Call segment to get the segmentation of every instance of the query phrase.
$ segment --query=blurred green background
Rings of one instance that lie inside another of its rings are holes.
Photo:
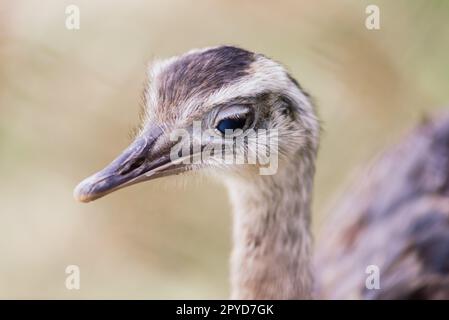
[[[109,162],[129,141],[129,131],[137,124],[140,96],[147,62],[153,58],[168,57],[193,48],[223,44],[232,44],[263,53],[284,63],[316,101],[324,130],[318,164],[314,205],[314,231],[318,232],[326,216],[326,205],[351,172],[385,147],[397,141],[406,129],[419,121],[427,111],[444,107],[449,101],[449,1],[150,1],[36,1],[2,1],[0,12],[0,298],[226,298],[228,294],[228,258],[230,250],[230,207],[225,189],[213,181],[192,177],[168,178],[128,188],[88,205],[74,202],[71,191],[80,180]],[[70,4],[77,4],[81,11],[81,28],[77,32],[65,29],[65,7]],[[365,7],[372,2],[380,7],[381,30],[371,31],[365,28]],[[70,263],[81,267],[81,289],[69,291],[65,287],[65,269]]]

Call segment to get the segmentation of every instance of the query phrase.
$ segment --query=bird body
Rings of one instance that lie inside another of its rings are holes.
[[[308,299],[314,296],[313,274],[326,276],[324,282],[317,281],[320,295],[324,297],[341,296],[322,294],[333,282],[331,267],[312,272],[312,239],[310,231],[311,207],[316,154],[318,150],[320,127],[313,104],[294,78],[278,63],[262,55],[234,47],[223,46],[191,51],[183,55],[155,63],[151,66],[145,92],[144,116],[140,131],[130,146],[107,167],[83,181],[75,190],[75,198],[85,202],[92,201],[120,188],[151,179],[211,167],[228,187],[233,209],[233,251],[231,257],[231,297],[239,299]],[[408,196],[393,188],[383,197],[380,186],[376,200],[386,205],[381,211],[389,212],[388,198],[396,198],[408,203]],[[324,253],[330,251],[330,261],[338,263],[342,257],[356,258],[349,254],[324,246],[316,261],[327,263]],[[275,152],[276,159],[275,173],[264,174],[261,154],[269,152]],[[228,163],[220,161],[220,156],[230,155],[233,159],[248,158],[249,151],[262,149],[254,163]],[[357,210],[345,218],[357,224],[349,231],[357,232],[359,224],[364,223],[365,212]],[[192,139],[174,143],[172,135],[180,130]],[[207,136],[195,131],[195,123],[200,123]],[[394,177],[394,172],[383,172],[386,182]],[[443,134],[441,141],[447,149],[449,137]],[[344,277],[351,262],[347,262],[340,275]],[[423,237],[423,223],[415,226]],[[359,279],[353,286],[358,288],[365,283]],[[441,160],[446,177],[449,167]],[[204,150],[212,149],[220,151],[205,154]],[[402,181],[399,188],[413,180]],[[433,172],[429,164],[426,172]],[[439,214],[434,223],[443,218]],[[334,238],[342,242],[338,233]],[[363,193],[369,202],[369,193]],[[356,297],[377,297],[366,295],[360,295]],[[341,229],[348,234],[348,227]],[[192,158],[201,160],[191,163]],[[348,211],[346,206],[339,211]],[[188,151],[187,156],[180,151]],[[228,131],[232,133],[229,140]]]
[[[442,113],[424,121],[396,145],[388,149],[371,163],[361,172],[341,199],[332,206],[332,213],[322,232],[323,237],[318,242],[315,259],[315,269],[320,288],[320,296],[324,298],[385,299],[449,299],[449,113]],[[380,289],[370,290],[365,286],[366,268],[371,265],[377,266],[380,273]]]

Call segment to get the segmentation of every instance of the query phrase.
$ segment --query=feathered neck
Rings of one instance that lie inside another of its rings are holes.
[[[310,229],[310,211],[313,183],[315,154],[306,155],[297,155],[294,159],[279,167],[277,174],[270,176],[257,176],[250,179],[229,179],[228,186],[234,210],[233,225],[233,250],[231,260],[231,298],[236,299],[307,299],[312,297],[312,277],[310,267],[312,240]]]

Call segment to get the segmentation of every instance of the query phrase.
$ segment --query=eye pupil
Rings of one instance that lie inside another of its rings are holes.
[[[245,126],[246,120],[245,118],[235,118],[237,119],[227,118],[229,119],[224,119],[219,122],[216,128],[223,134],[225,134],[225,130],[229,129],[232,130],[241,129]]]

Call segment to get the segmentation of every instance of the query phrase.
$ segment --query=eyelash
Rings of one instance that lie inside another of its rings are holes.
[[[223,120],[229,119],[234,120],[238,120],[242,118],[246,117],[247,114],[236,114],[226,117],[223,118],[218,121],[219,122]]]
[[[227,119],[233,119],[231,120],[239,119],[243,117],[248,117],[251,113],[252,111],[249,106],[241,104],[243,105],[239,105],[247,108],[246,112],[235,113],[231,113],[230,111],[229,115],[225,115],[220,117],[220,113],[219,112],[214,121],[214,127],[221,121]],[[232,106],[228,107],[230,108],[234,107]]]

